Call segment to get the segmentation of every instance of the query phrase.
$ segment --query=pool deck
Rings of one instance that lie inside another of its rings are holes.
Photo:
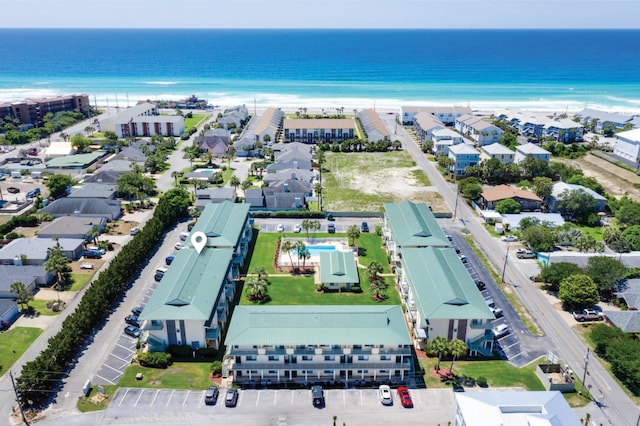
[[[281,241],[291,241],[294,243],[298,241],[303,241],[306,245],[321,246],[335,246],[337,251],[350,251],[353,249],[348,246],[348,240],[344,238],[296,238],[286,237]],[[278,266],[283,267],[289,267],[297,265],[298,261],[298,256],[294,251],[290,255],[281,251],[278,256]],[[319,254],[314,254],[307,258],[304,266],[319,266]]]

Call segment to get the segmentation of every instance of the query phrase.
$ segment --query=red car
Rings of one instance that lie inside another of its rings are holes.
[[[408,390],[405,386],[401,386],[397,388],[397,390],[402,406],[406,408],[411,408],[413,407],[413,403],[410,394]]]

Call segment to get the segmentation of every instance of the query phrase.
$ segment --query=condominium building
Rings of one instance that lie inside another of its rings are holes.
[[[32,98],[16,102],[0,104],[0,117],[6,117],[17,118],[22,124],[40,127],[44,125],[44,118],[47,113],[54,113],[68,111],[79,111],[88,117],[91,110],[88,95],[84,94],[77,95],[76,94],[44,98]]]
[[[160,115],[156,105],[149,103],[143,103],[127,109],[116,115],[104,118],[99,121],[99,128],[101,132],[112,131],[120,138],[133,137],[139,136],[148,137],[156,135],[165,136],[181,136],[185,129],[184,117],[177,115]]]
[[[355,138],[355,123],[353,119],[335,119],[323,118],[321,119],[284,119],[283,128],[284,139],[288,142],[318,143],[323,142],[339,142]]]

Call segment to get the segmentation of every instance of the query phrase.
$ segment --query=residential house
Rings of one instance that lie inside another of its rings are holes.
[[[316,172],[311,170],[305,169],[296,168],[287,169],[279,170],[273,173],[268,173],[263,176],[263,183],[270,185],[275,182],[280,182],[288,180],[298,180],[304,182],[312,182],[316,176]]]
[[[68,216],[73,215],[83,217],[100,218],[104,218],[109,221],[118,219],[122,213],[120,201],[101,198],[69,198],[65,197],[56,200],[39,210],[38,215],[47,212],[56,217]]]
[[[99,198],[112,200],[115,198],[117,191],[117,184],[97,183],[85,183],[83,185],[71,188],[71,192],[66,196],[70,198]]]
[[[160,115],[156,105],[149,103],[143,103],[124,110],[114,116],[108,116],[99,121],[99,128],[100,132],[111,131],[115,132],[118,137],[122,139],[132,136],[137,136],[148,137],[156,135],[167,136],[179,136],[185,131],[184,122],[184,117],[177,115],[170,116],[164,115]]]
[[[50,238],[18,238],[3,247],[0,251],[0,265],[14,265],[19,261],[24,265],[41,265],[48,259],[49,255],[48,249],[55,246],[59,242],[63,254],[71,260],[76,260],[81,256],[84,249],[85,240],[81,239],[59,238],[57,241]]]
[[[423,144],[432,139],[432,132],[439,129],[443,129],[447,126],[438,119],[438,118],[427,112],[420,112],[410,119],[414,123],[413,125],[415,133],[419,141]]]
[[[356,115],[364,131],[367,140],[371,141],[390,140],[390,132],[386,127],[375,110],[371,109],[365,109],[358,111]]]
[[[295,160],[282,161],[278,161],[274,163],[267,165],[266,169],[268,173],[271,173],[284,170],[303,170],[310,171],[312,168],[312,163],[310,160],[302,159],[293,159]]]
[[[236,189],[229,187],[211,187],[213,188],[199,189],[196,190],[196,196],[195,207],[202,211],[209,203],[220,203],[224,201],[228,201],[235,204],[237,198]]]
[[[95,236],[97,237],[105,228],[107,221],[103,218],[93,218],[70,216],[62,216],[47,224],[44,224],[36,236],[39,238],[62,238],[79,239],[89,241]]]
[[[325,290],[332,291],[338,291],[343,290],[350,291],[353,286],[359,286],[359,276],[354,253],[351,251],[345,252],[336,250],[328,252],[320,252],[319,257],[319,282]]]
[[[262,149],[256,149],[256,143],[250,136],[244,135],[239,139],[232,144],[234,148],[236,157],[244,158],[247,157],[258,157],[261,155]]]
[[[265,207],[265,197],[262,189],[255,188],[245,190],[245,194],[244,198],[246,204],[250,204],[252,209],[260,209]]]
[[[621,132],[616,135],[616,141],[613,154],[635,163],[637,163],[640,156],[640,128],[627,131]]]
[[[108,153],[103,150],[97,150],[92,152],[52,158],[46,161],[46,168],[51,169],[84,169],[89,167],[98,161]],[[28,169],[32,169],[31,165]]]
[[[227,351],[223,368],[223,377],[227,371],[233,372],[233,380],[237,383],[296,383],[305,384],[320,383],[361,384],[375,382],[401,382],[413,373],[411,338],[400,306],[236,306],[225,340]]]
[[[443,155],[448,156],[448,151],[450,146],[459,144],[464,142],[462,136],[458,133],[450,129],[446,128],[439,128],[431,131],[431,139],[433,142],[433,146],[432,151],[434,155]]]
[[[449,168],[449,172],[456,176],[460,176],[464,174],[464,170],[468,167],[478,164],[480,160],[480,153],[474,148],[464,143],[462,144],[454,145],[449,147],[448,157],[452,159],[453,163]]]
[[[0,323],[10,325],[19,315],[19,308],[15,300],[5,299],[0,299]]]
[[[503,130],[496,126],[490,121],[487,121],[484,117],[468,115],[464,115],[456,119],[455,126],[456,130],[463,134],[468,135],[480,146],[499,142],[499,141],[503,134]]]
[[[55,274],[47,272],[43,265],[20,265],[19,259],[15,259],[17,264],[5,265],[7,264],[0,265],[0,299],[13,299],[18,296],[10,291],[11,285],[15,282],[19,282],[23,283],[28,291],[35,292],[38,286],[43,286],[48,284],[55,278]]]
[[[86,174],[83,179],[83,183],[93,183],[109,185],[117,184],[117,181],[121,176],[129,171],[129,169],[124,171],[120,170],[115,170],[109,166],[112,164],[110,163],[95,171],[95,172],[90,174]],[[130,166],[131,162],[125,162]]]
[[[284,112],[278,108],[269,108],[263,113],[253,131],[253,139],[256,141],[275,143],[284,118]]]
[[[563,182],[558,182],[553,185],[552,193],[548,202],[550,211],[555,212],[557,211],[557,206],[559,199],[565,191],[571,192],[572,191],[583,191],[593,197],[596,202],[595,212],[601,212],[605,210],[607,201],[606,197],[601,195],[589,188],[575,184],[570,184]]]
[[[538,221],[546,224],[553,229],[564,225],[565,221],[560,213],[523,212],[516,214],[501,214],[501,221],[506,229],[508,229],[513,232],[520,229],[520,224],[522,220],[527,219]]]
[[[543,136],[545,124],[549,121],[548,117],[542,114],[533,112],[514,110],[516,111],[507,110],[497,114],[496,118],[506,122],[521,135],[528,137],[534,137],[539,138]]]
[[[493,391],[491,392],[474,392],[454,393],[456,401],[456,408],[453,426],[521,426],[526,425],[549,426],[581,426],[581,423],[567,401],[559,391]]]
[[[542,159],[548,163],[550,160],[550,152],[542,148],[535,144],[529,143],[525,143],[527,144],[517,146],[514,159],[515,164],[521,162],[530,156],[532,158]]]
[[[620,291],[615,293],[616,298],[620,299],[628,308],[628,310],[604,311],[603,313],[611,324],[626,333],[636,333],[640,332],[640,279],[629,279],[624,281],[619,287]]]
[[[478,201],[479,206],[485,210],[494,210],[497,203],[502,200],[509,199],[516,201],[520,204],[521,211],[531,211],[540,210],[543,200],[533,192],[505,185],[499,185],[485,190],[480,194],[480,198]]]
[[[231,108],[226,109],[221,116],[217,118],[217,125],[225,129],[240,128],[249,118],[249,113],[247,108],[243,105],[239,105]],[[236,133],[232,129],[232,133]]]
[[[570,119],[566,119],[550,120],[545,123],[544,134],[546,136],[554,137],[558,142],[565,143],[581,142],[583,140],[584,126]]]
[[[308,145],[296,142],[289,144],[278,144],[274,145],[274,154],[275,162],[282,163],[296,161],[312,161],[313,156]]]
[[[318,119],[289,119],[285,118],[283,122],[283,133],[284,139],[288,142],[301,142],[309,144],[313,144],[323,142],[341,142],[355,137],[355,123],[353,119],[332,119],[328,118]]]
[[[423,106],[419,107],[403,106],[401,114],[402,124],[405,125],[410,125],[414,124],[414,119],[416,115],[423,112],[431,115],[435,117],[440,121],[447,126],[453,126],[457,118],[466,114],[472,114],[472,110],[468,107],[454,106],[449,107],[443,106]]]
[[[621,130],[628,126],[632,125],[634,117],[633,115],[612,113],[605,111],[590,108],[586,108],[576,114],[576,118],[577,116],[585,126],[589,125],[593,122],[595,122],[595,132],[599,133],[603,133],[604,128],[610,125],[617,129]]]
[[[510,149],[504,145],[497,143],[486,145],[480,147],[480,160],[488,160],[494,158],[498,159],[501,163],[506,164],[510,164],[514,162],[515,156],[515,152]]]
[[[214,157],[219,158],[225,156],[231,143],[230,137],[227,135],[220,135],[211,130],[205,132],[203,136],[199,136],[194,139],[194,143],[198,145],[200,152],[204,153],[205,152],[211,153]]]

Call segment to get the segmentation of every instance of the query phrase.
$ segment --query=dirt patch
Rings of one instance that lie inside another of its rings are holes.
[[[640,185],[640,177],[634,173],[593,155],[587,155],[581,158],[573,160],[561,160],[572,166],[583,170],[585,176],[594,177],[606,190],[610,194],[619,198],[626,194],[636,201],[640,201],[640,189],[634,187],[634,183]]]
[[[35,237],[40,229],[41,229],[42,224],[39,228],[39,226],[31,227],[19,227],[15,228],[12,232],[14,232],[18,234],[28,238]]]
[[[139,225],[139,223],[134,221],[121,220],[117,220],[110,223],[108,232],[103,235],[129,235],[131,229]]]

